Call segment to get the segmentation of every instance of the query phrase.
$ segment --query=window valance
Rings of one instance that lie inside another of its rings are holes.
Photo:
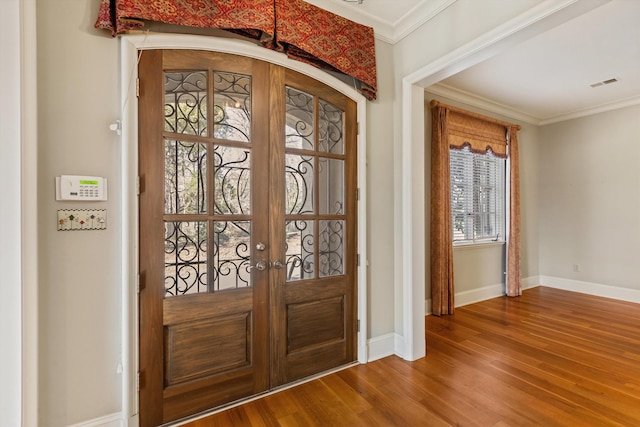
[[[469,146],[472,151],[478,153],[485,153],[490,149],[494,155],[502,158],[506,158],[508,153],[507,144],[508,131],[510,127],[515,126],[520,129],[519,125],[515,125],[468,111],[449,106],[436,101],[431,101],[431,108],[439,107],[446,110],[446,136],[449,147],[459,149]]]
[[[364,26],[300,0],[156,0],[152,2],[144,0],[102,0],[95,28],[108,29],[114,36],[144,27],[144,20],[192,27],[225,29],[258,40],[264,47],[283,52],[291,58],[325,69],[339,72],[354,78],[361,93],[370,100],[376,98],[377,85],[374,32],[371,27]]]

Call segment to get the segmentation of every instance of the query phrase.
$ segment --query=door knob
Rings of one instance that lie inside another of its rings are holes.
[[[273,262],[273,267],[277,269],[280,269],[284,267],[284,264],[279,260],[277,260]]]
[[[256,264],[248,267],[248,270],[254,269],[254,268],[260,271],[261,271],[265,270],[267,266],[265,261],[261,261],[263,260],[256,262]]]

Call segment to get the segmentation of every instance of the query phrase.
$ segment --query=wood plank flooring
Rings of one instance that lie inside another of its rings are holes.
[[[640,305],[548,288],[540,287],[525,291],[520,298],[498,298],[456,309],[455,315],[447,317],[426,316],[427,357],[414,362],[407,362],[394,356],[351,368],[187,424],[191,427],[236,426],[578,426],[640,426]]]

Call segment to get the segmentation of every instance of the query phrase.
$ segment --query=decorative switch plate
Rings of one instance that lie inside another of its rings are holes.
[[[57,211],[58,213],[58,231],[71,231],[94,230],[106,230],[106,209],[62,209]]]

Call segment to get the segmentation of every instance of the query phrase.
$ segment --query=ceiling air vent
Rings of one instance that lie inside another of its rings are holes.
[[[591,84],[589,85],[593,88],[598,87],[604,85],[612,84],[613,83],[618,82],[618,79],[616,78],[613,78],[609,79]]]

